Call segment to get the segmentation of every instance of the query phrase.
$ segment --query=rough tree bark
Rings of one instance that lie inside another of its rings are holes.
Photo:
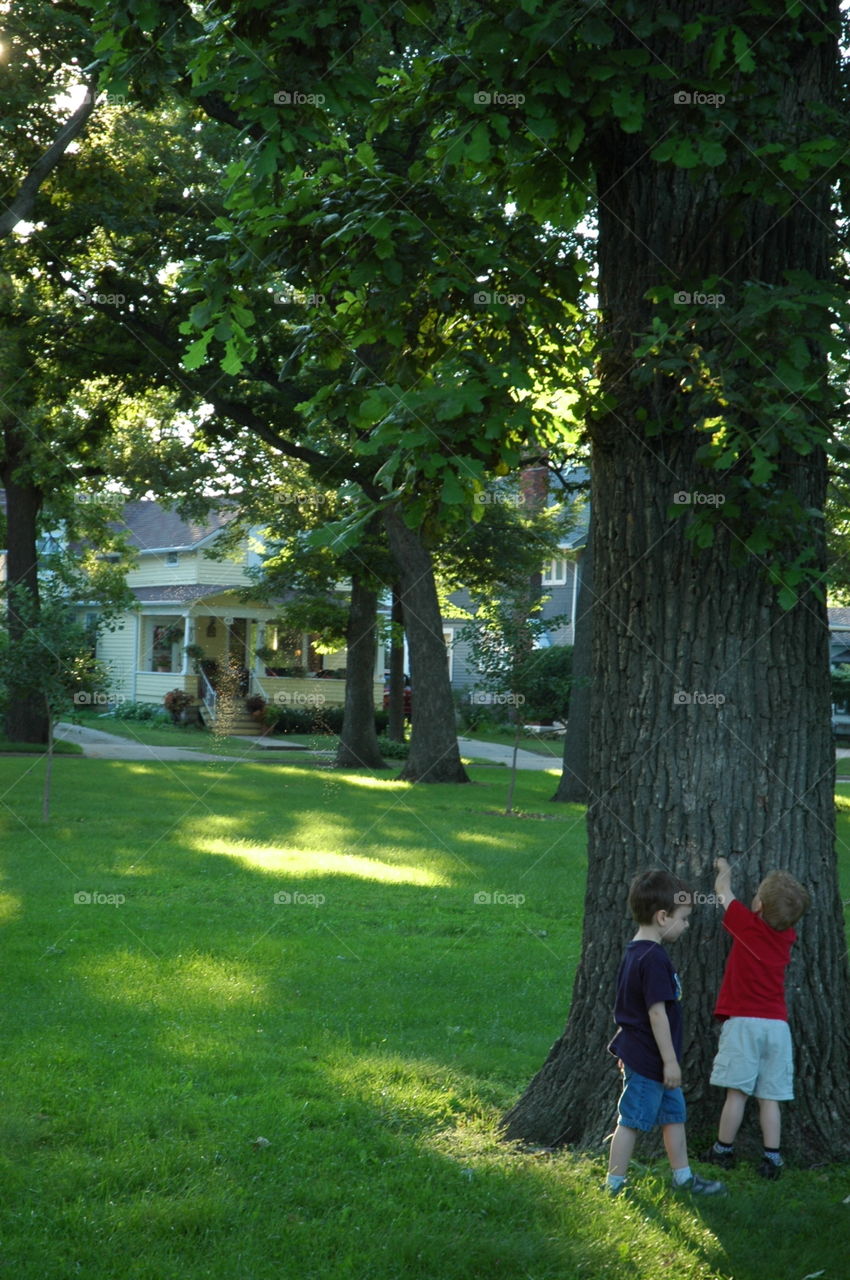
[[[377,591],[358,576],[351,575],[351,597],[347,627],[347,652],[346,691],[343,721],[335,763],[339,768],[384,768],[384,762],[379,748],[375,726],[373,685],[376,650]]]
[[[570,692],[569,713],[564,745],[563,770],[553,801],[569,803],[587,803],[589,799],[589,746],[591,726],[591,707],[593,566],[592,541],[593,510],[591,501],[590,525],[584,554],[581,560],[581,575],[577,600],[577,613],[575,626],[572,667],[573,684]]]
[[[408,781],[464,783],[469,780],[460,760],[445,642],[431,556],[418,534],[407,526],[398,511],[388,511],[385,520],[391,552],[398,568],[401,598],[410,653],[412,690],[415,701],[409,756],[399,778]]]
[[[634,873],[644,866],[666,865],[707,895],[713,890],[713,858],[733,852],[733,889],[746,902],[767,869],[785,867],[811,889],[814,906],[801,923],[788,980],[789,1011],[799,1084],[796,1102],[783,1105],[783,1146],[799,1159],[847,1158],[850,1148],[845,1118],[849,1111],[850,1009],[846,944],[833,845],[834,746],[831,737],[827,622],[824,604],[810,592],[784,613],[755,556],[736,568],[729,561],[730,534],[701,551],[685,538],[686,521],[667,515],[675,494],[722,489],[722,477],[698,464],[698,434],[687,427],[687,403],[674,392],[659,410],[658,386],[638,388],[632,378],[634,336],[652,327],[646,290],[664,274],[682,281],[721,276],[728,291],[748,280],[780,285],[791,267],[828,279],[832,246],[828,182],[821,182],[783,213],[767,200],[725,201],[716,171],[700,176],[650,161],[644,140],[611,127],[598,152],[600,297],[608,335],[601,382],[619,403],[592,425],[595,595],[588,863],[583,949],[566,1030],[504,1123],[506,1137],[549,1144],[596,1145],[613,1127],[619,1076],[604,1048],[614,1029],[611,1013],[616,966],[634,927],[627,916],[627,887]],[[676,944],[675,961],[685,988],[684,1085],[689,1104],[691,1136],[714,1130],[723,1095],[707,1083],[715,1045],[710,1016],[727,948],[718,911],[709,904],[693,909],[690,932]],[[782,100],[760,117],[764,140],[779,127],[788,145],[806,135],[813,113],[832,91],[836,50],[817,15],[811,16],[820,41],[789,43],[791,70]],[[777,481],[807,508],[824,509],[826,460],[818,450],[783,457]],[[670,428],[646,440],[637,426],[648,408],[656,420],[662,412]],[[715,0],[703,8],[730,21],[730,4]],[[675,45],[652,50],[666,65],[676,65]],[[671,109],[646,81],[652,111]]]
[[[25,464],[27,457],[26,443],[21,434],[26,429],[15,419],[4,424],[4,456],[0,464],[0,478],[6,494],[8,611],[7,620],[10,648],[13,653],[38,615],[40,601],[38,580],[37,525],[43,498],[42,491],[26,478]],[[5,716],[5,734],[11,741],[47,743],[49,733],[49,722],[41,692],[30,685],[17,685],[12,676],[7,693],[8,700]]]

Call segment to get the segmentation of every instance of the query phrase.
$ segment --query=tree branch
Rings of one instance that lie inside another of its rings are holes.
[[[8,236],[19,222],[26,220],[31,212],[38,192],[43,182],[58,164],[70,144],[83,130],[94,108],[97,78],[94,74],[87,83],[85,99],[60,130],[53,142],[26,175],[16,196],[0,216],[0,238]]]

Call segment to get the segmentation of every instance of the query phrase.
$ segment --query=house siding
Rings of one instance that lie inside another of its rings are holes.
[[[106,665],[110,673],[109,693],[117,699],[128,700],[133,699],[133,684],[136,667],[137,635],[138,620],[135,614],[128,613],[122,616],[114,631],[105,631],[100,635],[97,648],[97,655]]]

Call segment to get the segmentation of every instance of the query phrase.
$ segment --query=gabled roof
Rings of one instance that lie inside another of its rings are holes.
[[[122,532],[129,532],[128,543],[141,553],[186,550],[194,550],[210,540],[236,516],[236,507],[223,505],[212,509],[202,521],[184,520],[177,512],[153,500],[139,500],[125,504],[118,519],[113,522],[113,527]]]

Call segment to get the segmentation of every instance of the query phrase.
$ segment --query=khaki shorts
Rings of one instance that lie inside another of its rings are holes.
[[[762,1099],[785,1101],[793,1099],[793,1055],[790,1031],[787,1022],[781,1020],[744,1017],[730,1017],[723,1024],[710,1080],[710,1084],[735,1089]]]

